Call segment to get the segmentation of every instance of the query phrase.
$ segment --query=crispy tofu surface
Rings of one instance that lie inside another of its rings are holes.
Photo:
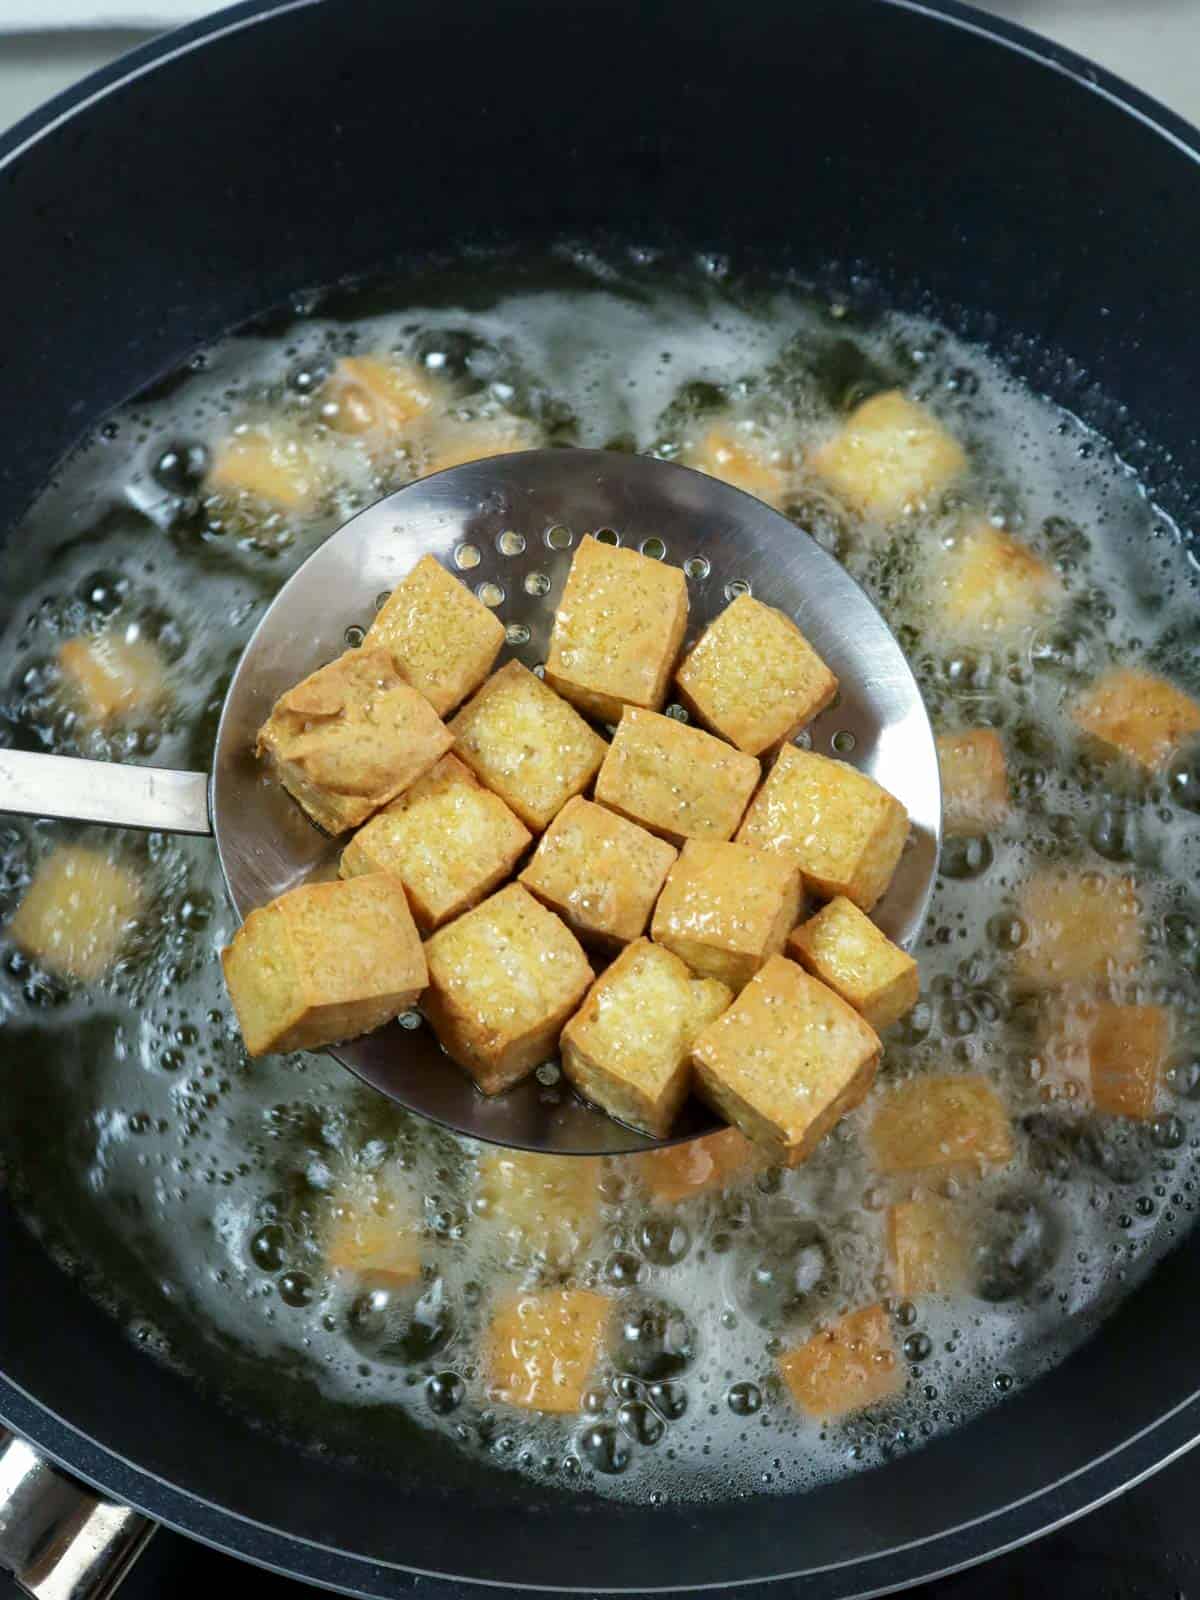
[[[1123,756],[1148,772],[1160,772],[1183,744],[1200,734],[1200,704],[1171,682],[1159,676],[1133,668],[1114,668],[1100,676],[1071,706],[1071,715],[1078,728],[1112,755]]]
[[[41,861],[5,931],[16,946],[46,970],[60,978],[91,984],[100,980],[114,965],[128,936],[131,924],[146,904],[142,884],[130,869],[92,848],[60,845]]]
[[[862,514],[885,524],[928,505],[966,471],[967,459],[963,449],[926,408],[894,390],[878,394],[861,403],[831,437],[809,455],[808,466],[844,502]]]
[[[585,1096],[621,1120],[657,1136],[666,1136],[690,1087],[689,1053],[699,1031],[726,1008],[733,996],[726,986],[710,979],[697,978],[677,956],[644,938],[629,945],[592,987],[582,1007],[565,1028],[562,1038],[563,1069],[572,1083]]]
[[[792,932],[787,943],[787,953],[853,1007],[877,1030],[884,1029],[906,1014],[918,1000],[920,983],[917,962],[891,940],[851,901],[840,895]]]
[[[677,853],[673,847],[631,821],[578,796],[569,801],[551,823],[519,879],[530,892],[561,917],[583,942],[605,950],[618,949],[645,933],[651,912]]]
[[[532,839],[529,832],[498,795],[483,787],[453,754],[447,754],[401,796],[370,819],[352,838],[341,855],[339,871],[342,878],[386,870],[403,882],[418,927],[429,933],[478,903],[506,879]]]
[[[1003,741],[993,728],[975,728],[938,736],[936,743],[941,776],[943,803],[943,833],[947,836],[981,836],[1002,825],[1008,817],[1010,804],[1006,759]]]
[[[904,1389],[905,1375],[889,1317],[881,1305],[875,1304],[845,1315],[798,1348],[779,1356],[779,1371],[795,1404],[810,1417],[830,1421],[885,1401]]]
[[[96,635],[80,636],[63,642],[57,659],[64,681],[69,685],[88,724],[103,727],[123,718],[155,711],[167,698],[166,669],[161,653],[152,641],[125,633],[110,631]]]
[[[838,690],[838,681],[787,614],[744,594],[735,599],[707,628],[679,668],[676,682],[683,702],[704,726],[750,755],[760,755],[789,740],[832,702]]]
[[[682,571],[632,550],[609,546],[585,535],[575,553],[556,613],[545,666],[545,681],[587,715],[611,723],[618,722],[626,704],[658,711],[664,702],[688,619],[687,583]]]
[[[492,1399],[523,1409],[549,1413],[569,1414],[580,1411],[589,1382],[603,1351],[613,1303],[606,1297],[581,1289],[556,1288],[539,1291],[520,1291],[500,1299],[494,1306],[486,1340],[485,1363]]]
[[[717,1189],[724,1189],[748,1177],[762,1166],[762,1154],[737,1128],[727,1128],[716,1133],[652,1151],[632,1158],[633,1169],[654,1198],[666,1204],[676,1204]]]
[[[463,583],[446,571],[432,555],[425,555],[395,587],[376,616],[366,636],[363,648],[381,648],[389,651],[403,676],[426,698],[439,716],[446,716],[485,681],[504,641],[504,628],[498,618]]]
[[[1050,867],[1039,869],[1022,885],[1019,894],[1020,916],[1026,935],[1014,958],[1015,975],[1025,988],[1051,988],[1068,984],[1096,982],[1132,973],[1142,964],[1143,939],[1136,885],[1131,877],[1099,872],[1088,873]]]
[[[838,996],[785,957],[772,956],[728,1010],[697,1037],[692,1054],[698,1090],[717,1112],[784,1165],[795,1165],[804,1160],[838,1120],[864,1098],[873,1081],[881,1050],[879,1039],[867,1023]]]
[[[800,867],[805,886],[823,899],[844,895],[865,911],[871,911],[890,883],[908,835],[908,819],[903,805],[873,780],[844,763],[785,744],[738,830],[736,841],[760,850],[782,852]]]
[[[635,708],[626,708],[597,778],[595,799],[674,844],[681,844],[688,838],[727,840],[735,831],[762,773],[757,759],[732,749],[714,736],[665,716]]]
[[[887,1219],[888,1249],[898,1295],[909,1296],[937,1293],[950,1295],[964,1292],[969,1284],[971,1273],[970,1229],[966,1209],[961,1203],[933,1196],[925,1196],[890,1206]]]
[[[485,785],[501,796],[523,822],[537,833],[545,829],[569,799],[587,789],[604,759],[608,745],[565,700],[514,659],[496,671],[449,725],[456,741],[456,754],[471,767]]]
[[[577,1008],[594,977],[581,946],[562,920],[546,909],[519,884],[511,884],[436,932],[426,944],[430,984],[422,1007],[447,1053],[471,1074],[484,1094],[499,1093],[554,1055],[563,1026]]]
[[[322,1047],[375,1030],[412,1005],[426,985],[427,971],[419,937],[400,881],[382,872],[348,880],[302,885],[250,914],[221,955],[226,983],[250,1056]]]
[[[771,853],[724,841],[688,840],[668,875],[653,916],[652,936],[657,943],[673,951],[694,970],[739,991],[772,955],[779,954],[800,910],[802,892],[799,868]]]
[[[882,1094],[870,1128],[869,1143],[877,1169],[885,1173],[967,1173],[1010,1162],[1014,1148],[1009,1114],[996,1091],[984,1077],[965,1075],[961,1076],[922,1076],[896,1086]]]
[[[318,826],[334,836],[356,826],[407,789],[444,755],[454,740],[428,702],[402,677],[386,649],[351,649],[282,695],[258,734],[256,753],[266,759],[276,777]]]

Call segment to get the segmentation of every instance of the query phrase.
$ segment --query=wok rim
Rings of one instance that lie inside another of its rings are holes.
[[[1104,1454],[1026,1495],[953,1527],[870,1555],[759,1577],[689,1586],[689,1591],[749,1590],[774,1583],[803,1581],[810,1600],[869,1599],[968,1569],[1063,1527],[1145,1480],[1200,1443],[1200,1395],[1197,1390]],[[256,1566],[337,1592],[366,1597],[400,1595],[431,1582],[501,1590],[515,1587],[512,1581],[466,1577],[379,1560],[278,1529],[176,1485],[101,1444],[0,1372],[0,1419],[66,1471],[172,1530]],[[219,38],[330,0],[243,0],[235,5],[139,44],[22,117],[0,136],[0,172],[65,123],[137,79]],[[1103,99],[1200,164],[1200,129],[1118,75],[1022,26],[955,0],[870,0],[876,6],[926,17],[930,23],[970,33],[1052,71]],[[677,1589],[521,1584],[538,1593],[670,1594]]]

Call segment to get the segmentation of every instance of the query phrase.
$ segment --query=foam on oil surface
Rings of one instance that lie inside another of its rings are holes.
[[[329,529],[411,471],[321,427],[320,378],[338,352],[399,349],[458,382],[460,418],[523,415],[549,440],[679,454],[716,401],[799,443],[869,388],[902,381],[969,445],[977,503],[1056,563],[1070,594],[1065,617],[1006,653],[943,646],[922,572],[945,527],[934,518],[885,547],[814,489],[795,513],[876,595],[914,657],[938,727],[990,723],[1004,730],[1019,813],[989,841],[951,844],[922,947],[923,1002],[888,1040],[885,1075],[967,1067],[995,1078],[1015,1119],[1017,1160],[963,1195],[987,1241],[988,1296],[892,1305],[910,1382],[898,1403],[824,1429],[797,1418],[773,1375],[775,1354],[806,1336],[819,1313],[890,1294],[881,1235],[891,1189],[866,1167],[857,1112],[795,1173],[769,1173],[674,1209],[649,1204],[629,1162],[608,1165],[596,1236],[580,1239],[571,1273],[620,1301],[618,1357],[598,1371],[587,1418],[534,1421],[487,1404],[477,1345],[492,1285],[558,1279],[564,1263],[518,1256],[475,1200],[475,1150],[397,1113],[321,1056],[245,1063],[214,958],[233,931],[210,844],[85,832],[134,861],[153,889],[153,912],[112,979],[92,993],[68,991],[5,946],[0,997],[9,1070],[2,1132],[9,1178],[35,1228],[147,1346],[219,1384],[223,1351],[317,1384],[326,1412],[309,1417],[312,1434],[380,1404],[401,1409],[506,1468],[641,1499],[715,1496],[814,1484],[952,1426],[1060,1359],[1138,1280],[1190,1219],[1196,1173],[1194,1033],[1200,921],[1193,889],[1200,863],[1199,780],[1181,768],[1163,782],[1126,783],[1076,757],[1062,701],[1110,659],[1143,658],[1198,692],[1195,576],[1176,531],[1104,443],[940,329],[897,316],[865,325],[781,288],[752,294],[710,268],[672,277],[594,263],[568,287],[537,289],[483,272],[485,310],[407,300],[382,317],[298,319],[281,338],[228,340],[177,386],[116,416],[47,492],[6,552],[11,608],[0,645],[1,729],[25,745],[181,766],[205,764],[228,671],[274,589]],[[1009,979],[1015,887],[1034,864],[1057,860],[1138,873],[1149,950],[1138,994],[1177,1006],[1185,1040],[1170,1113],[1148,1127],[1105,1123],[1045,1095],[1032,1073],[1035,1021]],[[104,617],[157,639],[171,666],[174,701],[165,719],[108,735],[80,728],[54,679],[57,643]],[[206,449],[245,416],[322,441],[330,465],[326,499],[310,518],[231,516],[200,496]],[[427,1281],[410,1291],[333,1282],[321,1268],[318,1229],[331,1192],[363,1172],[390,1175],[421,1219]],[[14,821],[0,829],[0,913],[7,915],[48,843],[80,830]],[[498,607],[520,643],[520,594]],[[273,1388],[266,1382],[255,1405],[270,1424]]]

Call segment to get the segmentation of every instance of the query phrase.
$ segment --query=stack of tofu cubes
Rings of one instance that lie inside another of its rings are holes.
[[[881,1052],[878,1033],[916,1001],[916,964],[881,933],[868,915],[891,881],[909,829],[903,806],[864,774],[790,742],[837,695],[837,681],[788,616],[745,594],[734,599],[678,662],[688,626],[688,581],[680,569],[585,535],[570,565],[541,677],[514,659],[493,670],[505,633],[495,615],[429,555],[392,592],[363,642],[283,695],[258,736],[258,754],[318,826],[348,836],[337,882],[301,886],[251,914],[222,959],[250,1054],[322,1046],[375,1028],[418,1002],[445,1051],[487,1095],[503,1092],[556,1054],[580,1094],[652,1136],[666,1136],[692,1089],[778,1161],[795,1164],[870,1087]],[[673,682],[690,720],[662,712]],[[824,904],[802,921],[809,896]]]

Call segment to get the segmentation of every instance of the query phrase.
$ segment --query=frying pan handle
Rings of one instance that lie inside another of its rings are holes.
[[[22,1440],[0,1429],[0,1568],[8,1569],[25,1593],[37,1600],[107,1600],[116,1590],[154,1531],[155,1525],[134,1509],[111,1502],[59,1471]]]
[[[211,835],[208,800],[208,777],[203,774],[94,761],[56,755],[0,749],[0,813],[31,815],[173,833]]]

